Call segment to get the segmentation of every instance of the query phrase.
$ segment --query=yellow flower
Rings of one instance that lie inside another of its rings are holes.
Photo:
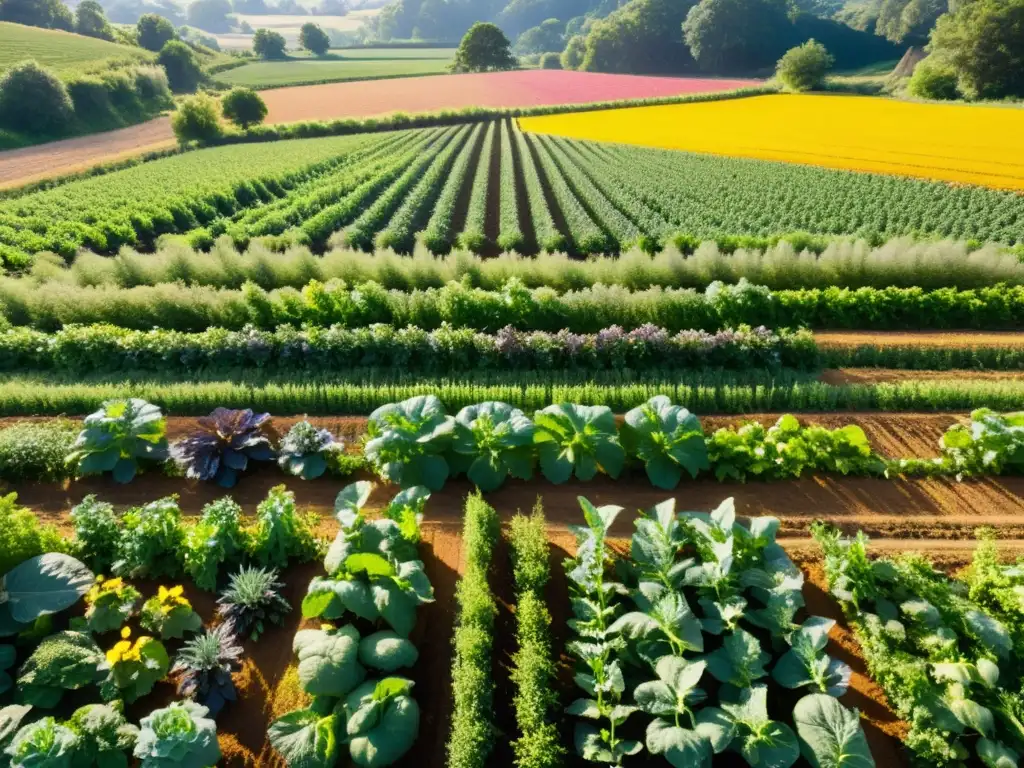
[[[131,635],[131,630],[129,626],[126,626],[121,629],[120,636],[124,639],[128,639]]]
[[[111,591],[115,591],[120,589],[123,585],[123,579],[119,577],[112,579],[105,582],[104,589]]]
[[[183,594],[183,585],[177,585],[170,589],[169,592],[170,596],[179,597]]]
[[[127,640],[122,640],[115,644],[112,648],[107,651],[106,656],[108,662],[112,665],[126,659],[126,655],[130,650],[132,646],[131,642]]]

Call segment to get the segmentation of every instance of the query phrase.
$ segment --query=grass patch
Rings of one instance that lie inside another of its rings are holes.
[[[0,72],[26,59],[34,59],[41,65],[53,69],[63,76],[93,72],[108,68],[110,64],[123,62],[142,63],[154,61],[156,55],[146,50],[62,31],[44,29],[5,22],[0,22]]]
[[[249,64],[221,73],[217,79],[225,84],[258,88],[266,88],[357,80],[403,77],[445,73],[452,58],[452,49],[357,49],[331,52],[328,56],[320,59],[297,55],[281,61],[262,61]]]

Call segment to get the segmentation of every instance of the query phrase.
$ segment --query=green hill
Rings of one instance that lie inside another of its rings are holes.
[[[119,61],[143,62],[153,60],[153,54],[142,49],[66,32],[39,28],[4,22],[0,22],[0,72],[25,59],[32,59],[65,75],[102,69],[112,62]]]

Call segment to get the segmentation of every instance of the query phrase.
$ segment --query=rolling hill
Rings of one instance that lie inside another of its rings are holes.
[[[115,61],[127,61],[140,62],[152,60],[154,56],[149,52],[141,49],[62,31],[50,30],[4,22],[0,22],[0,72],[23,60],[34,59],[41,64],[54,69],[63,75],[98,70]]]

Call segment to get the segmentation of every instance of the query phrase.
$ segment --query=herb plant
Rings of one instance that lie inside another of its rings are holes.
[[[155,710],[141,720],[139,736],[133,754],[140,762],[141,768],[209,768],[220,762],[221,754],[217,738],[215,721],[207,717],[208,709],[191,701],[173,702],[167,707]]]
[[[223,498],[205,506],[201,518],[194,525],[187,529],[183,553],[185,573],[195,582],[196,586],[207,591],[215,591],[217,584],[218,576],[225,565],[234,565],[240,562],[246,547],[246,536],[242,528],[241,509],[231,498]]]
[[[67,551],[59,533],[55,527],[41,525],[38,518],[31,510],[17,506],[17,494],[12,493],[0,496],[0,576],[28,559],[49,552]]]
[[[541,471],[550,482],[558,484],[564,483],[574,475],[582,481],[591,480],[600,471],[616,479],[621,472],[626,458],[619,440],[614,416],[608,406],[588,406],[562,403],[537,411],[534,417],[535,437]]]
[[[232,680],[232,673],[241,667],[240,660],[244,650],[238,643],[231,624],[223,623],[192,638],[182,646],[171,669],[171,676],[177,675],[177,695],[191,699],[208,708],[211,716],[215,718],[227,702],[236,700],[237,693]]]
[[[197,631],[202,625],[202,620],[193,609],[189,600],[185,598],[183,586],[179,585],[169,588],[160,585],[158,589],[158,593],[145,602],[141,612],[140,623],[142,627],[158,635],[163,639],[180,639],[187,633]]]
[[[167,497],[124,512],[122,520],[122,528],[118,543],[117,558],[112,567],[116,575],[132,578],[174,578],[181,573],[181,553],[184,541],[184,533],[181,523],[181,513],[175,497]]]
[[[20,668],[16,679],[21,702],[43,709],[51,709],[57,706],[66,691],[77,690],[100,682],[106,677],[109,667],[104,655],[90,635],[80,632],[64,631],[45,638]]]
[[[286,567],[291,559],[307,562],[317,558],[321,553],[320,544],[312,531],[318,520],[315,515],[301,516],[296,507],[294,494],[282,485],[271,489],[267,497],[258,507],[256,524],[248,543],[248,553],[253,561],[262,566]]]
[[[455,416],[450,462],[453,473],[464,473],[482,491],[487,492],[499,488],[508,476],[529,480],[533,471],[532,450],[534,435],[534,423],[520,410],[505,403],[491,401],[465,407]]]
[[[634,456],[643,462],[649,479],[655,487],[670,490],[678,485],[684,470],[694,479],[700,471],[710,469],[704,434],[697,417],[681,406],[673,405],[668,397],[660,395],[652,398],[645,404],[627,412],[620,433],[621,442],[628,456]]]
[[[71,476],[66,461],[79,431],[72,422],[62,419],[55,419],[42,422],[31,422],[17,423],[0,430],[0,478],[9,482],[24,482],[28,481],[51,482],[63,480]]]
[[[171,450],[172,456],[185,471],[186,477],[204,481],[213,481],[226,488],[235,486],[240,474],[246,470],[250,461],[269,461],[274,457],[270,438],[265,430],[270,419],[270,414],[254,414],[251,409],[237,410],[217,408],[208,416],[198,419],[198,431],[174,444]]]
[[[141,636],[132,642],[130,627],[123,627],[120,640],[106,652],[106,659],[110,666],[110,676],[104,683],[101,690],[105,700],[110,701],[121,698],[130,703],[149,693],[155,684],[166,677],[170,667],[170,660],[166,649],[160,641],[150,636]]]
[[[278,462],[280,467],[289,474],[309,480],[319,477],[328,469],[328,453],[344,450],[344,445],[336,440],[329,430],[317,428],[307,421],[300,421],[291,428],[281,442],[278,453]]]
[[[99,410],[86,417],[83,430],[74,444],[67,463],[75,467],[79,475],[111,473],[117,483],[127,483],[133,479],[139,468],[139,462],[160,462],[167,458],[166,422],[159,407],[137,398],[106,401]]]
[[[75,531],[75,543],[82,560],[98,573],[107,573],[117,557],[120,535],[118,519],[111,504],[99,501],[95,495],[88,495],[70,511]]]
[[[96,582],[85,596],[85,601],[87,606],[85,617],[89,631],[96,634],[100,634],[118,629],[133,615],[141,595],[135,588],[120,578],[105,579],[97,575]]]
[[[258,640],[269,624],[281,624],[285,614],[291,610],[289,603],[280,595],[279,590],[283,585],[277,580],[277,570],[243,567],[231,577],[229,585],[218,600],[218,613],[239,637]]]
[[[385,405],[372,412],[368,421],[368,440],[363,453],[380,478],[407,488],[422,485],[431,490],[441,490],[449,474],[449,466],[445,456],[454,426],[454,420],[446,414],[443,405],[435,395],[413,397],[402,402]]]

